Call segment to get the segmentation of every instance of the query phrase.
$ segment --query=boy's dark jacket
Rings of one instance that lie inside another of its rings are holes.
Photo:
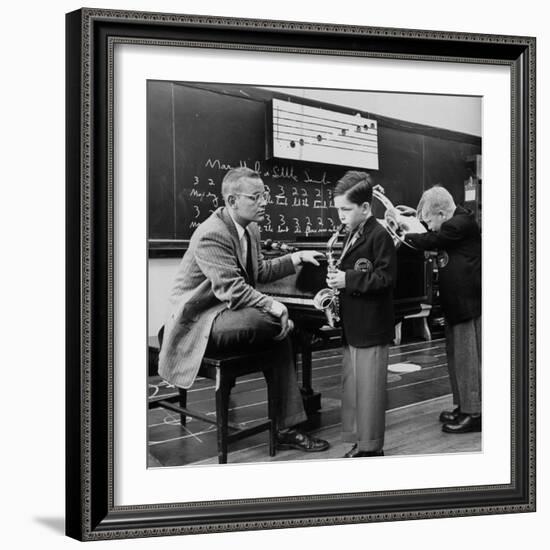
[[[396,251],[391,237],[372,215],[366,221],[357,240],[341,258],[339,269],[345,272],[346,287],[340,291],[340,310],[342,319],[344,342],[355,347],[368,347],[376,345],[385,345],[391,343],[394,337],[393,289],[396,279]]]
[[[447,322],[452,325],[470,320],[481,315],[481,240],[480,229],[476,222],[472,211],[458,206],[451,218],[442,224],[440,230],[423,234],[407,234],[406,240],[418,248],[424,250],[438,250],[439,285],[441,305]]]

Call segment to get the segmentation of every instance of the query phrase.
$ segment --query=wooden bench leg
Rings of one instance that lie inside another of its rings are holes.
[[[402,332],[402,322],[400,322],[395,325],[395,336],[394,341],[395,345],[399,345],[401,344]]]
[[[423,331],[424,339],[428,341],[431,341],[431,334],[427,320],[427,319],[425,316],[423,319]]]
[[[270,421],[269,438],[269,456],[273,457],[276,453],[276,423],[278,392],[277,390],[275,377],[273,369],[266,369],[264,372],[264,376],[266,380],[267,387],[268,407],[268,417]]]
[[[216,416],[218,424],[217,429],[218,457],[219,464],[223,464],[227,463],[227,453],[228,447],[227,436],[228,438],[229,395],[234,384],[234,380],[225,378],[220,375],[220,382],[218,387],[216,390]]]
[[[186,409],[187,405],[187,390],[186,390],[182,388],[178,388],[179,394],[179,405],[182,409]],[[183,426],[187,425],[186,424],[186,414],[184,413],[180,413],[180,424]]]

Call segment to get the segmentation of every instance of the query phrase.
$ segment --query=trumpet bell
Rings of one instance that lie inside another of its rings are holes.
[[[396,247],[403,244],[414,250],[419,250],[405,240],[405,236],[409,233],[423,233],[427,230],[418,219],[411,208],[398,206],[394,207],[390,200],[385,195],[381,187],[377,186],[373,191],[373,197],[377,199],[386,208],[383,219],[378,219],[378,221],[386,230],[391,236]],[[408,215],[402,214],[401,211],[406,211]]]
[[[379,221],[391,235],[395,245],[402,243],[412,249],[417,250],[417,248],[405,240],[406,235],[410,233],[425,233],[426,229],[418,219],[416,216],[399,214],[394,210],[392,211],[386,210],[384,219]]]

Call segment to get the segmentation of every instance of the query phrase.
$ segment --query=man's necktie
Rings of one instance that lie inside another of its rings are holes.
[[[251,286],[255,287],[254,274],[252,260],[252,255],[251,251],[252,247],[250,236],[248,230],[245,229],[244,233],[246,238],[247,245],[246,262],[246,269],[248,278],[248,282]]]

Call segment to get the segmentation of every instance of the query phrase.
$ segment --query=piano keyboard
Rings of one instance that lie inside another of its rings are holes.
[[[286,304],[297,305],[304,305],[313,306],[313,299],[311,298],[288,297],[287,297],[279,297],[279,301]]]
[[[286,305],[292,305],[309,306],[314,307],[312,298],[304,298],[293,296],[284,296],[269,294],[269,296],[278,301]]]

